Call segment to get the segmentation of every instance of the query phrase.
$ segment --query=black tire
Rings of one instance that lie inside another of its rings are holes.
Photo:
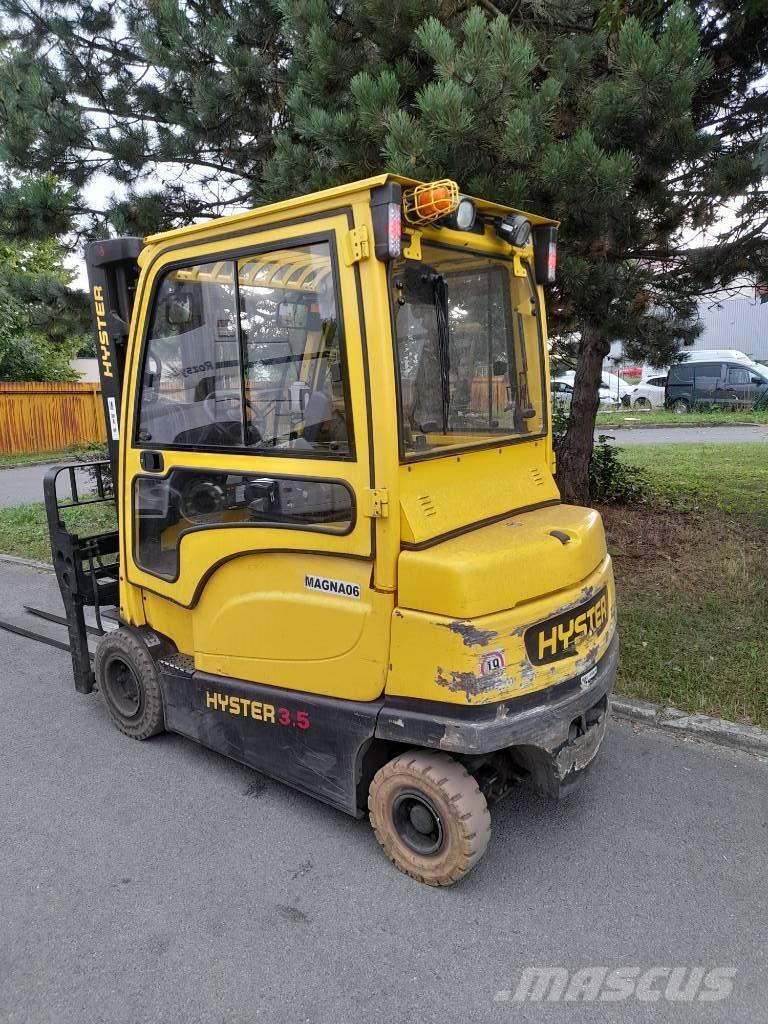
[[[646,408],[651,409],[651,402],[647,397],[641,396],[634,401],[634,408],[640,408],[644,409]]]
[[[393,759],[377,772],[370,786],[368,804],[371,822],[380,845],[397,868],[417,880],[433,886],[449,886],[455,884],[477,864],[485,852],[490,838],[490,816],[485,799],[474,779],[462,765],[446,754],[413,749]]]
[[[117,728],[131,738],[143,741],[165,730],[161,690],[155,664],[141,640],[130,629],[120,628],[102,637],[95,653],[94,670],[97,684],[103,695],[109,713]]]
[[[687,399],[679,398],[672,402],[670,407],[672,411],[678,414],[684,414],[690,412],[690,404]]]

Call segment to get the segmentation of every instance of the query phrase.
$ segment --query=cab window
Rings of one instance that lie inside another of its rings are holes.
[[[546,421],[542,383],[540,314],[532,274],[527,270],[524,278],[514,276],[511,261],[424,244],[421,262],[403,260],[393,265],[391,273],[400,403],[400,424],[403,453],[409,459],[450,447],[465,447],[502,440],[542,435]]]
[[[341,320],[339,315],[330,243],[323,241],[226,260],[168,270],[157,289],[145,351],[136,441],[154,446],[237,449],[274,454],[290,453],[342,458],[352,454],[353,446]]]

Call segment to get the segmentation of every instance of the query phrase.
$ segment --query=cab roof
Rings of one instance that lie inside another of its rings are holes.
[[[277,215],[316,204],[325,204],[330,200],[337,200],[390,183],[396,183],[406,188],[417,186],[426,183],[415,179],[387,173],[255,208],[235,215],[212,219],[148,236],[144,239],[146,245],[156,245],[179,240],[192,240],[196,236],[220,227],[230,227],[244,223],[256,215],[261,219],[271,219]],[[479,212],[495,216],[503,216],[511,214],[522,214],[530,220],[533,225],[557,225],[557,221],[475,197],[471,197]]]

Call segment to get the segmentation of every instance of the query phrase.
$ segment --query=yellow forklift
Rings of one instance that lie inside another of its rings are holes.
[[[232,216],[151,236],[94,242],[86,253],[108,434],[109,462],[93,467],[93,486],[60,496],[70,467],[52,469],[45,489],[53,556],[64,603],[77,690],[100,690],[116,727],[136,740],[174,731],[357,816],[368,813],[378,840],[397,868],[430,885],[453,885],[481,859],[490,838],[489,804],[524,782],[556,798],[572,790],[602,744],[618,652],[614,587],[600,516],[594,511],[561,503],[554,479],[544,289],[555,277],[557,223],[466,195],[450,180],[425,183],[382,175]],[[64,527],[63,508],[115,496],[119,530],[82,538]],[[88,605],[96,607],[97,629],[84,623]],[[87,635],[100,634],[92,664]]]

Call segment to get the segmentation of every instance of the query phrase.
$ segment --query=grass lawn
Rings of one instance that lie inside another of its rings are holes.
[[[65,449],[42,452],[0,453],[0,469],[7,468],[29,464],[73,460],[84,453],[91,453],[100,446],[90,445],[75,445]]]
[[[11,554],[46,562],[51,561],[47,522],[43,503],[31,503],[0,510],[0,553]],[[116,524],[113,504],[106,502],[66,510],[63,514],[65,524],[73,531],[84,536],[114,529]]]
[[[623,459],[646,470],[654,490],[647,505],[628,508],[602,508],[617,581],[622,652],[617,692],[680,708],[768,727],[768,446],[745,444],[741,445],[664,445],[625,449]]]
[[[768,520],[768,443],[747,443],[664,445],[633,446],[624,449],[622,459],[642,469],[650,480],[653,492],[653,503],[685,511],[714,510]]]
[[[631,426],[635,427],[651,425],[695,426],[717,426],[747,423],[768,424],[768,409],[757,411],[711,411],[707,410],[691,412],[683,415],[662,409],[646,410],[625,409],[600,411],[597,416],[597,427],[612,426]]]

